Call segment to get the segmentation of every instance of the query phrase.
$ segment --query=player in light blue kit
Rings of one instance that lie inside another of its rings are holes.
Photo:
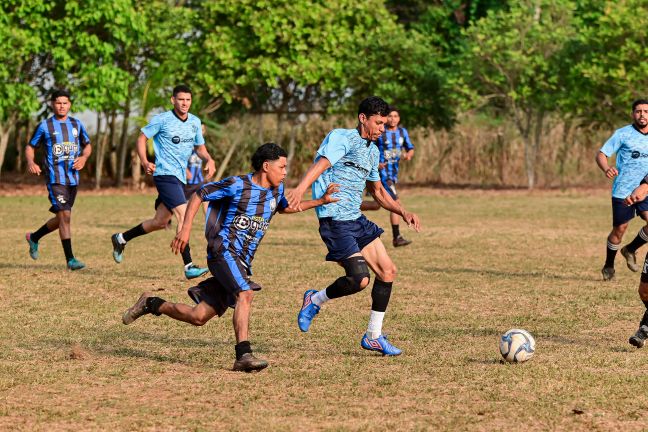
[[[396,273],[396,268],[380,239],[383,230],[365,217],[360,210],[363,191],[365,186],[382,207],[401,216],[409,226],[419,231],[419,217],[407,211],[390,197],[383,187],[378,173],[379,151],[374,142],[383,133],[388,109],[387,102],[377,97],[369,97],[360,103],[358,115],[358,125],[356,129],[335,129],[327,135],[317,152],[314,162],[296,188],[286,195],[292,208],[298,208],[304,193],[312,185],[313,200],[321,198],[331,183],[339,184],[339,191],[332,196],[340,201],[316,207],[320,235],[329,250],[325,260],[337,262],[344,268],[346,274],[321,291],[307,290],[304,294],[302,307],[298,315],[298,326],[302,332],[308,331],[312,321],[322,305],[328,300],[358,293],[369,285],[370,278],[369,267],[377,275],[372,291],[372,306],[367,330],[361,340],[361,348],[392,356],[401,354],[401,350],[392,345],[382,333],[382,325]]]
[[[615,277],[614,260],[629,222],[637,215],[648,222],[648,200],[634,201],[630,206],[623,202],[633,191],[637,187],[648,171],[648,99],[635,100],[632,106],[633,124],[618,129],[600,150],[596,157],[596,161],[599,167],[609,179],[614,178],[612,197],[613,227],[607,239],[606,261],[602,270],[603,280],[610,280]],[[636,250],[648,241],[648,226],[644,226],[639,232],[635,239],[625,247],[621,248],[621,253],[627,261],[627,267],[635,273],[640,269],[636,261]],[[616,167],[609,167],[607,158],[616,153]]]
[[[211,177],[215,171],[215,164],[205,148],[200,119],[189,113],[192,100],[191,90],[186,86],[180,85],[174,88],[171,100],[174,109],[155,116],[148,125],[141,129],[142,133],[137,142],[137,152],[146,174],[152,175],[159,194],[155,202],[156,213],[154,217],[141,223],[125,232],[114,234],[111,239],[113,246],[113,258],[118,263],[122,262],[125,244],[134,238],[166,227],[174,215],[177,222],[177,233],[181,230],[187,205],[184,190],[188,160],[193,150],[204,161],[206,168],[206,177]],[[188,245],[182,253],[185,275],[188,280],[204,275],[209,269],[197,267],[193,263]],[[149,162],[146,153],[146,143],[149,138],[153,138],[156,163]]]

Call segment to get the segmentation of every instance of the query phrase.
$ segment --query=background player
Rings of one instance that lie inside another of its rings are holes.
[[[183,226],[171,244],[174,252],[182,251],[188,243],[193,220],[202,200],[210,203],[204,232],[208,242],[208,265],[212,276],[189,290],[189,294],[197,306],[168,302],[149,293],[143,293],[138,302],[123,314],[123,324],[129,324],[144,314],[164,315],[199,326],[204,324],[216,315],[222,316],[228,307],[234,307],[233,324],[237,343],[235,347],[236,359],[233,367],[234,371],[250,371],[264,369],[268,364],[265,360],[257,359],[252,353],[249,338],[249,321],[253,292],[262,288],[250,279],[253,257],[275,213],[292,213],[335,201],[331,196],[337,185],[330,185],[327,191],[320,199],[304,202],[297,208],[287,208],[288,204],[284,196],[283,181],[286,175],[286,152],[276,144],[268,143],[258,148],[252,157],[252,165],[255,171],[251,174],[227,178],[221,181],[206,184],[190,199]]]
[[[354,294],[368,286],[370,277],[369,268],[377,275],[372,291],[372,305],[367,331],[361,340],[361,348],[380,352],[385,355],[398,355],[402,352],[390,343],[382,333],[382,325],[396,273],[396,268],[379,237],[384,232],[360,212],[363,191],[365,186],[382,207],[403,217],[407,224],[419,229],[419,217],[405,210],[400,204],[394,201],[382,186],[378,172],[379,151],[373,142],[384,132],[384,124],[389,111],[387,103],[378,97],[369,97],[360,103],[358,114],[358,125],[356,129],[335,129],[328,134],[317,151],[315,160],[297,187],[287,194],[291,207],[298,207],[304,193],[312,185],[313,199],[321,197],[331,183],[340,183],[340,191],[335,194],[339,201],[316,208],[320,226],[319,233],[328,250],[326,260],[336,262],[344,268],[346,276],[340,277],[328,287],[320,291],[308,290],[304,293],[303,305],[298,315],[298,324],[301,331],[306,332],[323,304],[328,300]]]
[[[639,99],[632,103],[633,123],[617,130],[600,150],[596,157],[597,164],[607,177],[614,180],[612,191],[612,201],[613,227],[607,239],[606,259],[602,272],[603,280],[612,280],[615,274],[614,260],[629,222],[637,215],[648,222],[648,204],[645,200],[633,202],[629,207],[624,201],[637,186],[648,171],[648,99]],[[633,241],[620,250],[626,260],[628,268],[635,272],[639,270],[636,260],[636,250],[648,241],[648,227],[643,227]],[[616,167],[609,167],[607,158],[616,153]]]
[[[42,171],[39,165],[34,162],[35,149],[43,145],[45,152],[44,158],[45,174],[49,200],[51,204],[50,211],[56,215],[36,231],[26,234],[26,239],[29,245],[29,253],[32,259],[38,259],[39,253],[39,242],[41,238],[54,230],[58,229],[67,264],[68,269],[73,270],[83,269],[86,265],[74,256],[71,243],[71,214],[77,192],[77,187],[79,183],[79,170],[83,169],[92,151],[89,137],[84,126],[78,119],[68,116],[71,105],[70,94],[64,90],[57,90],[51,94],[51,106],[54,116],[40,122],[24,151],[28,170],[31,174],[40,175]]]
[[[137,141],[137,152],[146,174],[152,175],[159,195],[155,202],[156,213],[153,218],[145,221],[125,232],[114,234],[111,239],[113,246],[113,258],[118,263],[122,262],[124,249],[127,242],[139,236],[164,229],[174,215],[178,224],[177,231],[181,229],[187,205],[184,189],[188,161],[193,149],[206,164],[207,177],[211,177],[215,171],[215,164],[206,149],[199,118],[189,113],[192,100],[191,90],[186,86],[180,85],[174,88],[171,100],[174,109],[155,116],[148,125],[141,129],[142,132]],[[196,267],[192,261],[189,244],[182,251],[185,278],[190,279],[198,277],[206,273],[209,269]],[[146,152],[146,142],[153,137],[156,163],[149,163]]]

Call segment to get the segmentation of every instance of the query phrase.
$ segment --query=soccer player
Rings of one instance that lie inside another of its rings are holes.
[[[612,200],[613,226],[607,240],[606,260],[602,270],[603,280],[612,280],[615,274],[614,261],[629,222],[637,215],[648,222],[648,202],[644,200],[634,202],[628,207],[624,202],[648,171],[648,99],[640,99],[633,102],[632,107],[633,123],[617,130],[600,150],[596,157],[596,163],[609,179],[615,178],[612,189]],[[636,250],[648,241],[648,226],[644,226],[632,242],[621,249],[621,254],[626,260],[628,268],[635,273],[639,270],[636,259]],[[609,167],[607,158],[616,153],[616,167]]]
[[[187,183],[185,184],[183,189],[186,201],[188,202],[191,196],[202,187],[205,179],[202,173],[202,167],[203,163],[202,161],[195,151],[193,151],[188,161],[187,174]],[[203,202],[203,212],[206,214],[208,206],[208,202]],[[204,124],[202,130],[204,136]]]
[[[192,93],[189,87],[182,85],[174,87],[171,101],[174,109],[155,116],[148,125],[142,128],[137,143],[137,152],[146,174],[152,175],[159,195],[155,202],[156,213],[153,218],[145,221],[125,232],[112,234],[113,258],[118,263],[122,263],[125,245],[134,238],[165,228],[174,215],[178,224],[177,231],[180,231],[187,206],[184,189],[188,161],[193,149],[206,165],[207,177],[211,177],[215,170],[215,163],[206,150],[202,133],[200,119],[189,112],[192,100]],[[197,267],[193,264],[189,244],[182,252],[185,278],[191,279],[204,275],[209,269]],[[156,163],[149,163],[146,152],[146,143],[149,138],[153,138]]]
[[[35,260],[39,257],[39,241],[43,237],[58,228],[68,270],[81,270],[86,265],[74,256],[71,243],[71,212],[75,201],[79,179],[79,171],[83,169],[92,151],[89,137],[84,126],[78,119],[68,116],[71,105],[70,94],[64,90],[56,90],[51,95],[51,106],[54,116],[40,122],[25,150],[28,172],[39,176],[42,172],[39,165],[34,160],[36,148],[43,146],[45,151],[44,160],[46,185],[51,206],[49,210],[56,215],[36,231],[26,234],[30,257]]]
[[[202,202],[209,202],[209,207],[206,219],[205,235],[208,242],[208,265],[212,276],[187,291],[196,306],[168,302],[147,292],[143,293],[137,302],[123,314],[123,324],[129,324],[144,314],[166,315],[174,319],[199,326],[203,325],[216,315],[222,316],[229,306],[234,308],[233,323],[236,340],[235,350],[236,356],[233,371],[251,371],[263,369],[268,365],[267,361],[256,358],[252,353],[249,338],[249,318],[254,291],[260,290],[261,286],[251,280],[251,265],[254,256],[275,212],[292,213],[336,201],[331,195],[337,191],[337,185],[332,184],[320,199],[302,202],[300,207],[289,208],[285,198],[283,181],[286,175],[287,153],[274,143],[266,143],[258,148],[252,157],[252,165],[255,172],[246,175],[230,177],[218,182],[207,183],[192,196],[189,202],[183,226],[172,243],[172,250],[176,253],[183,250],[188,243],[193,220]]]
[[[302,307],[298,315],[298,326],[303,333],[308,331],[313,319],[323,304],[329,300],[358,293],[370,284],[370,267],[376,276],[371,295],[372,304],[367,331],[361,340],[361,348],[392,356],[401,354],[401,350],[392,345],[382,333],[382,325],[396,273],[396,268],[380,239],[383,230],[367,219],[360,210],[365,185],[376,201],[384,208],[401,216],[407,224],[418,231],[420,224],[418,216],[407,211],[389,195],[382,185],[378,171],[380,152],[374,143],[384,131],[384,126],[389,109],[385,101],[375,96],[367,98],[360,103],[358,115],[358,125],[356,129],[335,129],[328,134],[318,149],[314,162],[296,188],[287,194],[291,208],[299,206],[303,194],[312,185],[312,194],[314,199],[321,197],[331,183],[339,183],[340,191],[334,195],[340,201],[317,207],[320,235],[328,250],[326,260],[336,262],[344,268],[345,276],[339,278],[326,288],[319,291],[309,289],[304,294]]]

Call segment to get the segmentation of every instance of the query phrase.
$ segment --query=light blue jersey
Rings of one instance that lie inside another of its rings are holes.
[[[312,189],[313,199],[320,199],[324,194],[329,184],[338,182],[340,191],[332,195],[340,200],[339,201],[316,207],[316,211],[318,218],[330,217],[334,220],[355,220],[361,216],[360,206],[367,181],[381,181],[378,170],[379,158],[379,151],[376,145],[362,138],[356,129],[335,129],[327,135],[317,152],[315,161],[322,157],[326,157],[331,164],[330,168],[323,172],[313,184]]]
[[[189,113],[187,119],[183,121],[176,115],[175,111],[171,110],[155,116],[150,123],[141,129],[142,133],[148,138],[153,138],[156,161],[155,159],[156,168],[153,176],[168,175],[174,176],[186,185],[186,172],[188,160],[195,146],[204,145],[205,141],[202,135],[201,124],[199,118]]]
[[[615,131],[611,138],[604,144],[600,151],[608,157],[616,153],[616,167],[619,173],[614,180],[612,191],[612,197],[617,198],[624,199],[629,196],[636,187],[639,186],[640,182],[648,173],[648,134],[644,135],[636,129],[634,125],[629,125]]]

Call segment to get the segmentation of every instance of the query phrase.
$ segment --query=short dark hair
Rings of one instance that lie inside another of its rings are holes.
[[[178,93],[187,93],[192,94],[192,92],[190,88],[186,85],[182,84],[181,85],[177,85],[173,90],[173,97],[176,97]]]
[[[50,101],[52,102],[56,101],[57,98],[62,97],[66,97],[67,99],[71,101],[71,97],[69,92],[67,90],[63,89],[57,89],[52,92],[50,97]]]
[[[632,105],[632,111],[634,112],[637,106],[640,105],[644,104],[648,105],[648,99],[638,99],[634,101]]]
[[[387,112],[388,114],[392,112],[397,112],[400,116],[400,112],[396,105],[389,105],[388,112]]]
[[[375,115],[387,116],[389,112],[389,105],[384,100],[379,97],[375,96],[370,97],[366,98],[360,103],[358,111],[358,115],[363,114],[368,117]]]
[[[286,151],[275,143],[270,142],[264,144],[257,148],[251,159],[253,170],[258,171],[262,168],[264,161],[273,161],[277,160],[281,157],[287,157]]]

